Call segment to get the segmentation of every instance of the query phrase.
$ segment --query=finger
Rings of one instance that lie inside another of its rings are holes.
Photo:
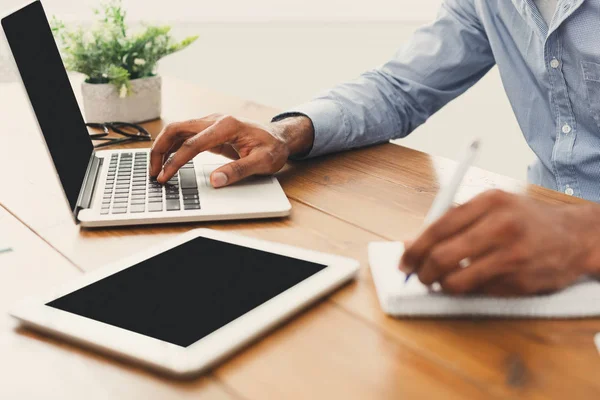
[[[162,162],[163,166],[167,161],[181,146],[184,141],[184,139],[182,138],[178,138],[174,143],[170,149],[164,154]]]
[[[575,282],[579,278],[575,275],[559,276],[553,273],[551,274],[543,274],[539,272],[529,272],[524,268],[520,268],[514,272],[491,281],[483,285],[479,288],[478,292],[488,295],[495,296],[509,296],[538,295],[549,294],[566,287]]]
[[[230,163],[223,166],[214,171],[211,175],[211,183],[213,187],[218,188],[231,185],[247,177],[257,174],[265,174],[269,172],[265,162],[265,159],[258,151],[246,157]]]
[[[430,253],[426,255],[424,261],[418,271],[418,277],[423,284],[430,285],[438,281],[447,274],[460,268],[461,261],[468,259],[473,260],[508,241],[510,234],[508,227],[511,216],[502,212],[488,214],[456,235],[449,238],[433,246]]]
[[[212,153],[216,154],[221,155],[230,159],[236,160],[240,158],[239,154],[237,152],[230,144],[224,144],[208,150]],[[185,139],[178,140],[173,144],[171,149],[164,155],[163,166],[169,158],[180,149]]]
[[[399,264],[399,266],[398,266],[401,271],[405,273],[409,273],[412,272],[412,268],[408,269],[407,269],[405,265],[402,264],[402,257]],[[414,242],[414,240],[409,239],[403,241],[403,248],[406,249],[412,246]]]
[[[227,144],[223,144],[223,145],[218,146],[209,150],[211,152],[215,154],[221,155],[233,160],[236,160],[240,158],[240,156],[236,150],[231,145]]]
[[[505,276],[501,276],[483,285],[476,290],[477,293],[495,297],[512,297],[517,295],[515,285],[510,282],[513,277],[509,275]]]
[[[430,251],[434,244],[454,235],[472,224],[492,209],[505,203],[511,195],[501,191],[493,190],[479,195],[470,201],[462,205],[449,210],[448,212],[426,229],[404,253],[401,262],[404,270],[415,270],[421,265],[425,257]]]
[[[228,141],[235,134],[235,130],[229,125],[224,125],[216,123],[194,136],[185,140],[177,152],[165,162],[164,166],[157,179],[159,183],[165,183],[184,165],[198,154],[209,149],[216,147]]]
[[[174,123],[167,125],[154,141],[150,155],[150,176],[157,176],[160,172],[163,166],[163,162],[165,161],[165,155],[177,140],[180,138],[184,140],[188,137],[193,135],[205,129],[214,122],[211,120],[204,120],[199,119]]]
[[[516,266],[508,263],[506,252],[499,248],[488,253],[472,261],[468,267],[455,270],[445,276],[439,281],[444,291],[453,294],[465,294],[477,291],[483,286],[498,278],[512,273]]]

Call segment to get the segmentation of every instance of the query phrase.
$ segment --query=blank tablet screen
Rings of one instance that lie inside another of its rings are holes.
[[[190,345],[320,271],[327,266],[210,239],[199,237],[48,303],[52,307],[184,347]]]

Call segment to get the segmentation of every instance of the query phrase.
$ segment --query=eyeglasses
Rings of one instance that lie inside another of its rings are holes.
[[[92,140],[97,140],[105,142],[94,146],[95,148],[99,148],[113,145],[134,142],[149,141],[153,140],[150,134],[145,128],[136,124],[121,122],[112,122],[108,123],[87,123],[86,126],[95,129],[99,129],[103,131],[102,133],[89,134]],[[107,137],[111,132],[125,137],[122,138]]]

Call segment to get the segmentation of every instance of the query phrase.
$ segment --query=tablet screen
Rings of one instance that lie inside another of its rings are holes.
[[[48,303],[49,306],[180,346],[187,347],[320,271],[327,266],[202,237],[199,237]]]

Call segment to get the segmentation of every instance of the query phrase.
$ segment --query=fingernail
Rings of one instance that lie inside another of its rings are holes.
[[[216,188],[222,187],[226,185],[228,181],[228,176],[221,172],[217,172],[213,174],[212,179],[213,186]]]
[[[411,272],[415,269],[403,263],[401,263],[399,267],[399,268],[402,272],[407,273]]]
[[[157,178],[158,181],[161,181],[164,176],[164,171],[161,171]]]

